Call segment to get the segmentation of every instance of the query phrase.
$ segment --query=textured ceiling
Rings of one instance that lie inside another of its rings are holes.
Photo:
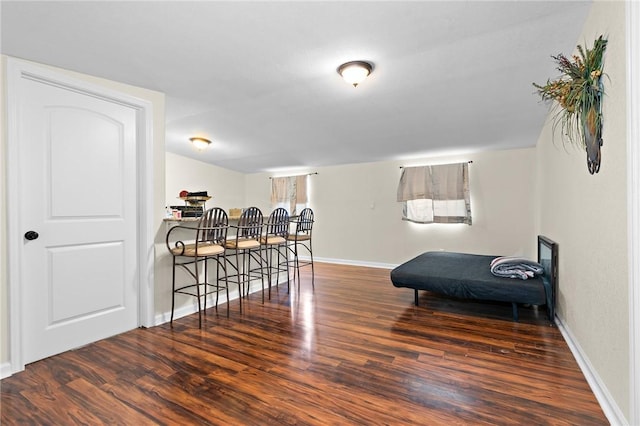
[[[572,54],[578,39],[591,3],[576,1],[511,1],[267,2],[154,1],[132,2],[19,2],[1,1],[1,52],[5,54],[163,92],[167,95],[166,150],[234,170],[249,172],[407,158],[451,153],[535,146],[548,109],[534,94],[532,84],[557,75],[550,54]],[[356,89],[341,80],[335,68],[349,60],[365,60],[375,63],[374,73]],[[205,152],[194,151],[187,138],[198,135],[212,139],[212,146]]]

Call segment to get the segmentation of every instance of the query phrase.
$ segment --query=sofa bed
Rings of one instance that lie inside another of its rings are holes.
[[[490,264],[497,256],[437,251],[426,252],[406,262],[392,270],[390,275],[392,283],[396,287],[413,289],[415,305],[419,305],[418,290],[424,290],[458,298],[488,301],[508,302],[512,304],[514,322],[518,320],[518,304],[524,304],[546,306],[549,320],[554,323],[555,311],[555,295],[557,287],[557,264],[558,248],[556,243],[545,237],[538,235],[538,261],[545,271],[541,274],[525,280],[496,276],[491,271]]]

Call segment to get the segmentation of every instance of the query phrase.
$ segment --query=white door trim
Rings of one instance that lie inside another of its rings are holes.
[[[627,135],[628,215],[629,241],[628,245],[629,267],[629,332],[630,386],[629,392],[630,402],[630,413],[629,424],[640,424],[640,123],[638,119],[640,115],[640,43],[640,3],[631,0],[627,5],[627,38],[627,85],[628,89],[627,114]]]
[[[154,277],[153,182],[153,107],[151,102],[79,79],[68,76],[44,66],[7,57],[7,134],[8,138],[6,163],[7,167],[7,251],[9,319],[10,368],[12,373],[24,370],[22,331],[22,298],[21,255],[22,227],[19,209],[20,187],[18,168],[19,160],[18,137],[19,119],[18,113],[19,87],[21,79],[31,79],[128,106],[136,110],[138,135],[137,158],[138,194],[138,270],[139,293],[138,326],[154,326]]]

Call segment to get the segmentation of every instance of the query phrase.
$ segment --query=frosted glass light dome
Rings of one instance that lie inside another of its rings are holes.
[[[190,140],[195,148],[199,151],[205,150],[211,143],[211,141],[207,139],[199,137],[191,137]]]
[[[338,73],[342,76],[344,80],[355,87],[362,83],[371,72],[373,67],[370,63],[363,61],[352,61],[341,65],[338,69]]]

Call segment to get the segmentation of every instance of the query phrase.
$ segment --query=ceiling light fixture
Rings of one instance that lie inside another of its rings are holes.
[[[193,137],[189,138],[193,145],[197,150],[201,151],[207,148],[211,143],[211,141],[205,138],[197,137]]]
[[[337,71],[343,78],[347,82],[355,87],[356,87],[371,73],[373,69],[373,65],[371,63],[364,61],[353,61],[342,64],[338,67]]]

